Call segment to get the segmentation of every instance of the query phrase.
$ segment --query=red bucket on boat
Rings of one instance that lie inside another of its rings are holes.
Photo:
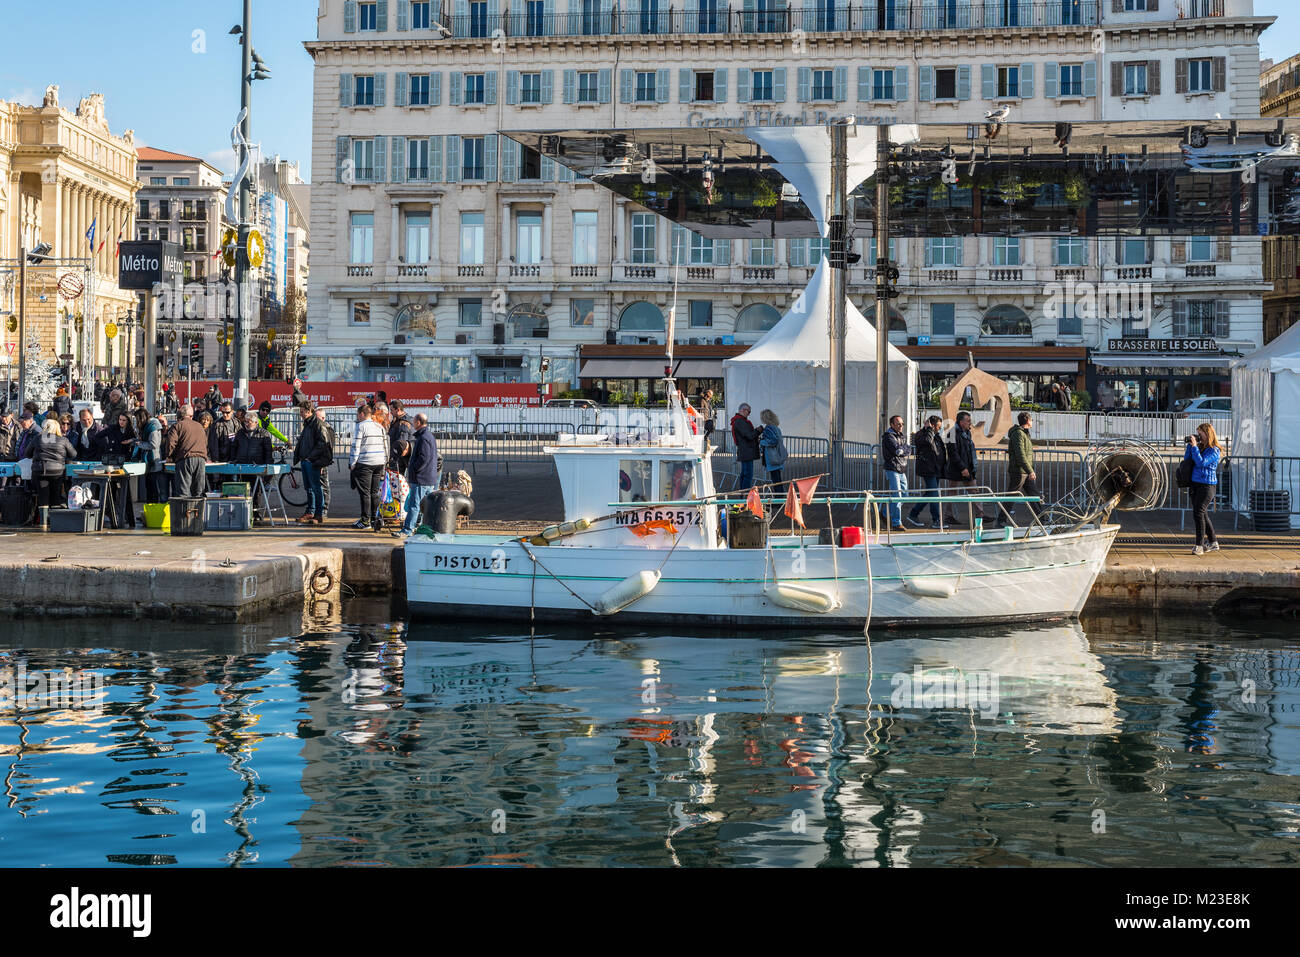
[[[864,533],[863,527],[851,527],[845,527],[840,530],[840,547],[845,548],[857,547],[863,545]]]

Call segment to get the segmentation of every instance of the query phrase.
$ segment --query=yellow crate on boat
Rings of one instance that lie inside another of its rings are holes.
[[[143,508],[146,528],[170,531],[170,511],[167,504],[144,504]]]

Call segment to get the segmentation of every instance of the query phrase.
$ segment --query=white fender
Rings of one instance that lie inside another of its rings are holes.
[[[614,614],[648,594],[656,587],[661,578],[661,573],[657,571],[643,570],[623,580],[612,586],[599,596],[593,604],[593,612],[598,616],[609,616]]]
[[[956,592],[956,587],[951,579],[937,579],[913,578],[904,580],[904,590],[911,594],[921,597],[940,598],[952,598]]]
[[[821,614],[832,612],[841,606],[841,600],[836,596],[820,590],[808,587],[783,583],[775,583],[766,587],[765,594],[772,603],[779,606],[796,610]]]

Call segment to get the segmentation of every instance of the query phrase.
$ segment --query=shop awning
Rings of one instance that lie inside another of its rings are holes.
[[[662,378],[667,362],[666,358],[596,358],[585,361],[579,373],[579,378],[616,379],[623,378]]]
[[[1234,357],[1223,355],[1200,355],[1192,354],[1171,356],[1167,355],[1155,356],[1139,354],[1123,354],[1119,355],[1092,355],[1091,360],[1092,364],[1100,368],[1167,368],[1172,367],[1227,368]]]
[[[723,360],[706,358],[687,358],[679,361],[674,375],[680,379],[694,378],[699,379],[723,379]]]
[[[1022,360],[983,360],[977,361],[978,368],[988,373],[1043,374],[1078,373],[1081,365],[1078,361],[1062,360],[1024,359]],[[961,373],[967,369],[967,360],[953,358],[951,359],[918,359],[919,372],[927,373]]]

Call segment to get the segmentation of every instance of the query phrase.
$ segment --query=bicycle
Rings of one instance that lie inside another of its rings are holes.
[[[294,508],[306,508],[308,501],[308,493],[298,468],[294,467],[280,476],[278,486],[280,495],[286,506]],[[275,458],[276,464],[288,464],[291,460],[289,446],[280,446],[275,449]]]

